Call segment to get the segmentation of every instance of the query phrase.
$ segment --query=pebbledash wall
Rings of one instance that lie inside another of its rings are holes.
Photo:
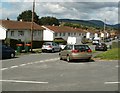
[[[7,38],[16,39],[16,40],[21,39],[21,41],[28,42],[32,41],[31,40],[31,30],[7,30],[7,35],[6,33]],[[39,31],[35,30],[34,32],[33,30],[33,41],[42,41],[43,39],[43,35],[42,37],[43,31]]]

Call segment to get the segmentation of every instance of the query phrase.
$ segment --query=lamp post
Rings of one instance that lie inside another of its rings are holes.
[[[35,0],[33,1],[32,12],[32,17],[31,21],[32,19],[31,26],[31,53],[33,50],[33,36],[34,24],[34,14],[35,4]]]

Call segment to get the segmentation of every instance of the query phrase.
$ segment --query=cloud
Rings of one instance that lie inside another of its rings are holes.
[[[69,2],[37,2],[37,0],[36,0],[35,7],[35,11],[39,17],[48,16],[53,16],[60,19],[63,18],[71,19],[88,20],[92,20],[90,19],[97,20],[95,19],[104,21],[106,18],[107,20],[106,22],[110,24],[114,24],[118,23],[118,2],[71,2],[73,1]],[[5,15],[1,17],[4,19],[6,19],[8,17],[14,19],[16,19],[19,14],[26,10],[32,10],[32,2],[26,2],[29,0],[21,0],[24,2],[4,2],[2,6],[2,15]],[[44,0],[40,0],[38,1],[42,1]],[[76,1],[78,0],[73,0]],[[93,0],[96,1],[98,0]],[[108,0],[111,1],[113,0]],[[85,1],[87,0],[83,0]]]

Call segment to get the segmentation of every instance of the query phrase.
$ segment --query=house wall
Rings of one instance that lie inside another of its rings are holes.
[[[86,34],[86,38],[88,38],[89,40],[90,36],[90,32],[87,32]]]
[[[43,31],[43,40],[46,41],[53,41],[54,40],[53,33],[55,32],[50,31],[52,30],[47,29]]]
[[[69,39],[67,38],[70,37],[81,37],[81,39],[84,35],[84,34],[77,32],[72,32],[74,33],[70,32],[67,32],[63,33],[54,33],[54,38],[63,38],[65,40]],[[57,35],[56,36],[56,34],[57,34]]]
[[[62,38],[67,41],[68,37],[75,37],[79,38],[79,40],[80,42],[82,38],[85,34],[86,33],[76,32],[60,32],[62,33],[58,32],[55,32],[47,28],[45,28],[47,29],[43,31],[43,41],[52,41],[56,38]]]
[[[1,26],[0,27],[0,40],[4,40],[6,37],[6,29]]]
[[[17,39],[21,39],[21,41],[28,42],[32,41],[31,40],[31,31],[29,30],[9,30],[7,34],[7,38],[15,39],[19,40]],[[42,31],[34,31],[33,34],[33,40],[40,41],[42,40]],[[23,31],[23,35],[18,34],[21,33],[18,31]]]

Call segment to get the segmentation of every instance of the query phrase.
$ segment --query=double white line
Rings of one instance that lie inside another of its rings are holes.
[[[33,64],[45,62],[58,60],[60,58],[54,58],[52,59],[48,59],[39,61],[26,63],[27,64],[22,64],[13,66],[6,68],[4,68],[0,69],[2,71],[10,69],[16,68],[28,65],[32,65]]]

